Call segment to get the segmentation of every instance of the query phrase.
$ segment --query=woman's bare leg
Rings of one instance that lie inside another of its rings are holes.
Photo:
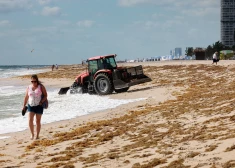
[[[39,135],[41,127],[41,118],[42,114],[36,114],[36,139],[39,139]]]
[[[31,134],[31,139],[35,138],[34,137],[34,127],[33,122],[35,113],[33,112],[29,112],[29,126]]]

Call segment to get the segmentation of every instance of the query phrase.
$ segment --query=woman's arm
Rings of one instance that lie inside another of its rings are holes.
[[[26,92],[23,105],[23,110],[26,105],[28,101],[29,96],[28,95],[28,89],[27,87]]]
[[[43,99],[42,99],[40,104],[44,102],[47,98],[47,93],[46,89],[42,84],[41,86],[43,97]]]

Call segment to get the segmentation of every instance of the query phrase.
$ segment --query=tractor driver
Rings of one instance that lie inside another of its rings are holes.
[[[103,59],[104,68],[108,68],[106,69],[111,68],[112,68],[112,65],[109,63],[108,63],[106,59]]]

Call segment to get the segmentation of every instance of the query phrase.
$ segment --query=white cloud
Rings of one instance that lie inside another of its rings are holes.
[[[26,30],[29,31],[30,31],[34,33],[44,32],[53,33],[57,31],[59,29],[57,27],[51,26],[49,27],[36,27],[28,29]]]
[[[164,9],[170,11],[168,10],[175,11],[183,13],[182,14],[194,16],[203,16],[215,14],[218,14],[220,10],[220,2],[217,0],[171,0],[166,0],[162,1],[158,0],[118,0],[118,4],[123,7],[130,7],[138,5],[154,5],[162,7],[164,7]],[[153,13],[152,18],[159,18],[160,16],[160,14],[154,14]]]
[[[39,12],[37,11],[33,11],[33,15],[39,15]]]
[[[46,5],[51,3],[53,1],[51,0],[38,0],[38,3],[41,5]]]
[[[142,29],[147,30],[159,28],[161,25],[161,23],[157,21],[154,21],[148,20],[146,21],[137,21],[133,22],[130,26],[131,26],[131,29]]]
[[[176,19],[174,20],[167,20],[162,24],[162,28],[165,29],[176,27],[179,27],[182,23],[182,21]]]
[[[45,6],[47,7],[44,7],[41,13],[43,16],[57,16],[61,15],[61,9],[58,7],[51,7]]]
[[[95,21],[89,20],[85,20],[77,22],[77,25],[80,27],[87,27],[88,28],[93,26],[94,22]]]
[[[188,29],[187,35],[188,33],[188,38],[195,39],[201,38],[200,37],[200,33],[198,29],[193,28],[189,30]]]
[[[219,7],[220,5],[219,1],[215,0],[196,0],[198,1],[192,0],[171,0],[174,2],[170,2],[166,3],[166,5],[171,5],[171,3],[172,3],[173,6],[180,7],[190,7],[188,8],[193,7],[191,8],[198,7]]]
[[[125,6],[126,7],[138,5],[145,4],[163,5],[174,6],[193,6],[206,7],[219,6],[219,1],[213,0],[196,0],[198,1],[192,0],[166,0],[162,1],[158,0],[118,0],[118,4],[121,6]]]
[[[4,20],[0,21],[0,27],[3,27],[11,25],[9,24],[11,23],[7,20]]]
[[[54,23],[60,26],[64,26],[72,24],[71,23],[71,22],[67,20],[57,20],[55,21],[54,22]]]
[[[153,20],[154,19],[158,19],[164,17],[165,17],[165,15],[160,13],[155,13],[153,14],[152,15]]]
[[[149,3],[153,2],[151,1],[153,0],[118,0],[119,5],[122,6],[132,6],[140,4]]]
[[[177,15],[173,17],[178,20],[183,20],[185,18],[182,16],[177,16]]]
[[[147,29],[152,28],[158,27],[160,24],[158,22],[150,21],[146,21],[144,24],[144,25]]]
[[[219,7],[220,5],[220,1],[214,0],[198,0],[196,1],[192,1],[195,3],[191,3],[194,5],[192,6],[206,7]]]
[[[141,21],[137,21],[133,22],[131,26],[134,28],[139,28],[147,30],[154,29],[152,30],[156,30],[156,28],[160,29],[165,31],[171,28],[178,27],[183,24],[181,23],[184,22],[180,19],[175,19],[173,20],[170,19],[166,20],[162,20],[164,21],[156,20],[158,21],[153,20]]]
[[[187,15],[200,16],[204,16],[212,14],[214,14],[218,15],[220,11],[218,10],[216,9],[218,8],[199,8],[195,9],[191,9],[185,10],[180,11],[183,12],[181,13]]]
[[[13,38],[22,37],[35,37],[48,36],[48,34],[53,35],[51,34],[56,34],[60,33],[60,28],[59,28],[55,26],[47,26],[43,27],[43,26],[41,27],[35,27],[24,29],[5,29],[0,32],[0,37],[15,37]]]
[[[14,12],[14,11],[26,9],[31,7],[31,1],[29,0],[0,0],[0,11],[1,13]]]

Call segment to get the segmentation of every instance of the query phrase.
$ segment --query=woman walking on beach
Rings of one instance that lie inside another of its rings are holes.
[[[24,97],[23,110],[24,110],[27,103],[28,102],[29,120],[29,126],[31,133],[31,139],[34,139],[34,126],[33,122],[34,120],[34,116],[36,116],[36,139],[39,139],[39,135],[41,127],[41,119],[43,112],[43,108],[42,103],[47,100],[47,93],[46,89],[41,83],[38,79],[37,75],[32,75],[31,78],[31,82],[32,84],[27,87],[25,98]],[[43,99],[42,97],[43,94]]]

